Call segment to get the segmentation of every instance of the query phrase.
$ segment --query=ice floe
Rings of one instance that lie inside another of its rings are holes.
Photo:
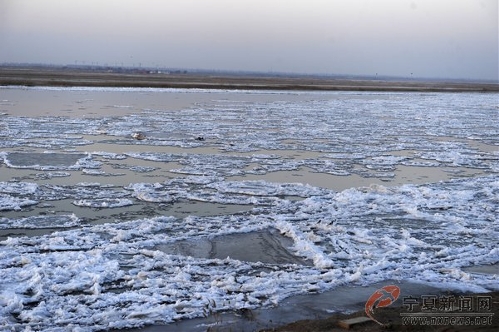
[[[36,201],[28,199],[19,198],[8,195],[0,194],[0,211],[11,210],[21,210],[21,208],[32,205],[34,205],[38,204],[38,201]]]
[[[118,198],[113,199],[105,198],[100,199],[85,199],[72,201],[74,205],[83,207],[102,208],[113,208],[126,206],[133,205],[133,201],[129,199],[123,198],[122,199]]]

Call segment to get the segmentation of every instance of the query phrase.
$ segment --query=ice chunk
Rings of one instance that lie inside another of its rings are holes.
[[[38,201],[33,200],[14,197],[13,197],[9,195],[0,194],[0,211],[13,210],[20,210],[24,207],[38,204]]]
[[[103,198],[101,199],[87,199],[77,200],[73,201],[73,204],[77,206],[97,208],[114,208],[127,206],[132,205],[134,204],[132,200],[124,198],[120,199],[119,198],[113,199],[107,199]]]

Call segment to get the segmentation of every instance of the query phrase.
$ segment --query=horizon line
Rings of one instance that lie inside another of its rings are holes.
[[[426,81],[449,82],[479,82],[495,84],[499,84],[499,80],[478,78],[458,78],[414,76],[412,72],[410,76],[394,75],[382,74],[378,73],[372,74],[351,74],[323,73],[311,72],[307,73],[297,72],[252,70],[236,69],[217,69],[195,68],[157,66],[118,65],[100,64],[98,62],[87,64],[88,63],[76,64],[60,64],[28,62],[1,62],[0,67],[47,67],[63,69],[67,68],[82,69],[91,69],[95,70],[104,69],[115,69],[127,71],[162,71],[157,74],[167,74],[167,72],[171,72],[187,74],[192,73],[244,74],[249,75],[260,75],[270,77],[277,77],[281,76],[294,77],[304,77],[306,76],[320,78],[340,78],[378,80],[390,80],[417,81],[422,82]]]

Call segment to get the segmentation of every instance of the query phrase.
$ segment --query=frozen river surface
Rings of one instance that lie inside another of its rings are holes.
[[[0,88],[0,330],[92,331],[168,323],[223,312],[274,307],[290,296],[328,291],[350,285],[370,285],[386,280],[407,281],[464,291],[499,290],[499,275],[468,272],[465,268],[499,263],[499,111],[497,94],[349,93],[259,92],[203,90],[7,88]],[[132,138],[138,132],[144,139]]]

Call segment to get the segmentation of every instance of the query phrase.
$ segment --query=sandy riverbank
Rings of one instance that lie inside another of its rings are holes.
[[[249,75],[235,74],[175,72],[171,73],[153,72],[145,70],[135,70],[119,71],[113,70],[46,67],[16,67],[0,66],[0,85],[47,86],[140,87],[171,88],[199,88],[222,89],[263,90],[311,90],[334,91],[409,91],[432,92],[499,92],[499,87],[498,83],[443,81],[399,80],[382,80],[354,79],[297,75],[293,76],[253,74]]]

